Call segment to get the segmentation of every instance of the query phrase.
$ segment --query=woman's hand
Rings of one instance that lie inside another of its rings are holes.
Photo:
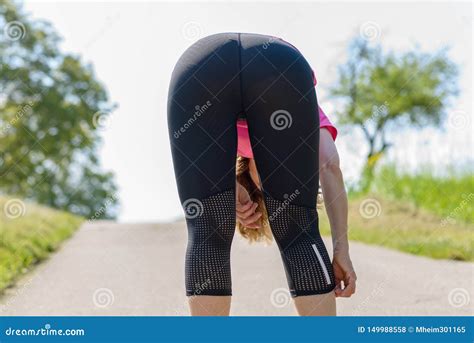
[[[256,211],[257,206],[258,208],[258,203],[252,201],[248,192],[243,186],[236,182],[236,217],[239,222],[244,226],[250,228],[257,229],[261,227],[257,221],[261,217],[262,213]]]
[[[333,259],[333,267],[335,276],[336,286],[335,291],[336,297],[349,297],[355,293],[356,287],[356,283],[357,277],[355,272],[348,252],[343,252],[334,254]],[[341,281],[345,282],[344,283],[344,288],[341,287]]]

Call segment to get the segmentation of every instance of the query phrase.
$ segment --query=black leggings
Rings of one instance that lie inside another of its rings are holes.
[[[220,33],[200,39],[186,50],[177,63],[173,71],[168,95],[168,120],[170,141],[179,196],[185,213],[188,230],[188,242],[185,265],[186,295],[232,295],[230,253],[235,228],[235,173],[237,144],[236,121],[238,117],[246,117],[252,147],[261,183],[272,232],[280,250],[291,295],[296,296],[331,292],[335,286],[332,264],[319,232],[316,202],[319,181],[318,166],[319,132],[319,114],[311,67],[299,51],[290,44],[276,37],[243,33]]]

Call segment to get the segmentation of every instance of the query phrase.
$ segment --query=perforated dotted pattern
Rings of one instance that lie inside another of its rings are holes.
[[[319,232],[318,221],[318,217],[316,209],[293,205],[287,201],[285,202],[277,200],[265,193],[265,202],[267,209],[271,228],[276,241],[279,247],[285,269],[289,287],[292,296],[306,295],[328,293],[335,288],[335,280],[331,261]]]
[[[235,194],[233,189],[208,197],[209,198],[198,200],[202,205],[199,211],[199,215],[194,218],[190,216],[186,219],[188,228],[188,244],[186,254],[185,269],[186,293],[188,296],[199,295],[232,295],[230,260],[230,254],[231,246],[235,230]]]

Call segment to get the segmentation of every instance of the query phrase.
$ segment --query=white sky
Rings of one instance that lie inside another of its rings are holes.
[[[345,50],[348,40],[360,32],[360,28],[369,21],[379,30],[377,38],[384,48],[405,51],[418,46],[424,51],[433,51],[445,45],[451,46],[450,58],[460,66],[460,95],[449,110],[450,115],[444,129],[407,130],[391,137],[395,144],[388,158],[412,170],[426,163],[443,166],[473,162],[472,79],[472,33],[473,15],[471,3],[431,2],[416,3],[346,2],[243,2],[239,3],[207,2],[194,3],[172,2],[50,2],[30,1],[23,7],[35,18],[48,19],[64,39],[61,46],[64,51],[82,54],[83,60],[93,64],[98,77],[108,89],[111,100],[119,105],[103,133],[104,143],[101,150],[102,166],[116,173],[122,207],[120,221],[166,221],[182,215],[173,173],[166,123],[166,99],[169,80],[174,64],[185,49],[200,37],[219,32],[253,32],[279,36],[298,47],[315,70],[318,80],[317,90],[319,102],[332,121],[337,123],[337,118],[331,114],[335,108],[327,96],[327,89],[337,80],[336,67],[345,61]],[[340,130],[337,144],[346,181],[351,184],[357,178],[366,152],[362,137],[346,130]]]

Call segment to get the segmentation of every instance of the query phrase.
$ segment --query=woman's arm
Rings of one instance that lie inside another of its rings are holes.
[[[355,286],[356,276],[349,255],[348,228],[348,202],[341,170],[339,164],[339,156],[332,137],[329,131],[323,128],[320,132],[319,164],[320,172],[320,178],[325,206],[328,216],[332,233],[334,266],[337,284],[336,291],[336,295],[341,296],[349,296],[355,292]],[[340,281],[344,281],[344,289],[341,288]]]
[[[322,128],[320,132],[319,165],[320,179],[326,211],[328,215],[332,232],[333,248],[335,252],[348,252],[348,239],[347,232],[348,226],[347,222],[348,212],[348,204],[346,192],[344,186],[343,177],[340,168],[339,156],[332,137],[328,130]]]

